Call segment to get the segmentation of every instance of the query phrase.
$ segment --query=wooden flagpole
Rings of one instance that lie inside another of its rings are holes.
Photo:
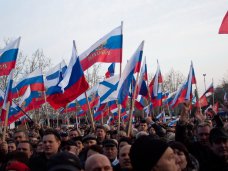
[[[132,120],[134,108],[134,102],[136,94],[137,87],[137,83],[139,78],[139,73],[137,73],[136,82],[136,83],[133,95],[131,102],[131,105],[129,117],[128,132],[127,133],[129,134],[127,134],[129,138],[131,132],[132,124]]]
[[[120,122],[121,108],[120,110],[121,107],[119,103],[118,105],[118,101],[117,99],[118,109],[118,133],[120,130]],[[121,58],[120,67],[120,71],[119,78],[121,78],[122,70],[122,63],[123,49],[123,39],[122,42],[122,49]],[[121,21],[121,35],[123,35],[123,21]]]
[[[92,113],[88,99],[87,93],[85,91],[85,95],[87,104],[89,111],[90,119],[92,126],[92,130],[95,131],[95,129],[93,117]]]
[[[4,124],[3,137],[2,141],[3,140],[4,143],[6,135],[6,134],[8,123],[8,117],[10,105],[10,104],[9,100],[6,105],[6,114]]]

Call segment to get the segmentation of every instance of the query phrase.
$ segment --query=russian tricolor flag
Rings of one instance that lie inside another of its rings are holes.
[[[16,61],[18,53],[19,43],[20,45],[20,38],[21,40],[20,36],[19,38],[12,42],[7,45],[6,46],[5,48],[1,49],[0,50],[0,76],[9,75],[9,74],[13,68],[15,68]]]
[[[228,34],[228,10],[226,14],[223,19],[223,20],[219,29],[219,34]]]
[[[86,91],[89,87],[89,85],[85,77],[80,63],[79,58],[77,55],[76,47],[74,41],[73,47],[72,56],[68,67],[66,71],[65,75],[63,79],[58,85],[53,93],[47,97],[48,101],[50,104],[54,109],[58,109],[62,107],[64,107],[69,103],[75,99],[80,95]]]
[[[117,96],[116,96],[118,100],[118,104],[122,104],[122,105],[125,109],[127,102],[127,100],[129,92],[129,88],[133,78],[133,74],[137,71],[139,71],[142,57],[144,44],[144,40],[140,45],[136,51],[127,63],[121,76],[117,89]],[[138,68],[139,65],[139,70]]]
[[[0,88],[0,106],[1,108],[4,102],[4,93]]]
[[[108,67],[108,71],[105,73],[105,77],[108,78],[114,76],[115,70],[115,63],[113,63]]]
[[[14,86],[12,90],[14,99],[15,98],[17,98],[23,95],[25,92],[28,86],[30,86],[32,92],[33,91],[44,91],[44,84],[43,75],[41,69],[38,69],[29,74],[24,78],[17,83],[16,86]]]
[[[151,99],[153,106],[153,107],[157,107],[162,105],[162,83],[163,81],[160,69],[159,63],[157,61],[157,70],[155,75],[149,86],[150,87],[151,95]]]
[[[137,86],[138,86],[138,90],[137,94],[144,95],[142,96],[148,97],[148,89],[146,84],[147,78],[148,80],[147,74],[147,70],[146,59],[145,57],[140,71],[140,73],[139,80]]]
[[[52,89],[54,89],[56,85],[58,85],[59,82],[62,81],[63,78],[67,68],[67,66],[64,60],[61,61],[61,62],[47,72],[45,80],[45,86],[47,90],[46,89],[46,93],[47,97],[50,93],[51,95]]]
[[[90,67],[97,62],[101,62],[108,63],[118,62],[118,63],[122,62],[122,38],[123,40],[122,31],[122,25],[113,30],[109,33],[103,37],[94,44],[87,50],[79,56],[82,68],[84,71],[88,69]]]
[[[9,108],[12,103],[12,93],[13,77],[13,71],[15,70],[11,70],[10,74],[8,76],[7,81],[7,85],[6,90],[4,94],[4,100],[2,108],[1,118],[2,122],[4,122],[6,118],[7,107],[7,103],[9,103]]]

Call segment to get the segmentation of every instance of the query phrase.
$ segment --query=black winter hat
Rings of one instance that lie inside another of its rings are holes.
[[[210,132],[209,139],[210,143],[216,142],[218,140],[224,139],[228,139],[228,133],[224,128],[216,127],[217,128],[213,128]]]
[[[82,168],[80,163],[80,159],[75,155],[68,152],[60,152],[50,158],[47,164],[48,171],[62,171],[60,170],[69,171],[80,171]]]
[[[149,136],[140,136],[142,137],[138,138],[132,146],[130,150],[130,157],[133,168],[134,171],[150,171],[156,164],[168,147],[168,144],[165,142],[159,139],[155,139]]]

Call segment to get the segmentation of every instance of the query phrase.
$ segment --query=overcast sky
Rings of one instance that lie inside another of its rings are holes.
[[[38,48],[43,49],[45,55],[51,58],[55,65],[63,59],[68,63],[71,55],[72,41],[76,40],[78,52],[80,54],[103,36],[119,25],[124,21],[123,30],[123,66],[125,66],[126,61],[134,52],[143,39],[145,41],[144,54],[147,58],[148,68],[148,73],[155,73],[156,67],[156,61],[158,58],[160,65],[162,74],[166,73],[172,68],[183,73],[186,77],[188,75],[191,59],[193,62],[199,89],[204,89],[203,78],[203,74],[206,73],[206,84],[209,85],[213,77],[215,85],[218,85],[224,77],[228,77],[228,35],[219,35],[218,32],[221,22],[228,8],[228,4],[226,0],[35,0],[0,0],[0,14],[1,18],[0,35],[0,47],[4,44],[3,40],[9,38],[13,39],[22,36],[21,40],[20,51],[29,56]],[[101,65],[106,69],[108,65]]]

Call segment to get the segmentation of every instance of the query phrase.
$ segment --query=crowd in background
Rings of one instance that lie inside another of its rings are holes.
[[[133,125],[130,136],[127,136],[127,125],[122,123],[119,131],[117,131],[117,125],[101,125],[97,124],[95,130],[92,130],[90,125],[86,124],[75,125],[75,127],[71,128],[64,126],[57,128],[42,127],[38,124],[34,124],[27,129],[21,130],[17,128],[8,130],[5,136],[6,141],[2,141],[4,136],[1,133],[0,148],[0,170],[5,171],[74,171],[82,170],[89,171],[151,171],[223,171],[228,170],[228,124],[220,115],[213,112],[213,117],[209,118],[199,110],[195,110],[194,114],[190,115],[191,108],[188,103],[183,103],[181,112],[178,116],[179,120],[176,125],[172,127],[168,127],[161,122],[150,116],[136,121]],[[228,106],[226,101],[224,106],[227,113]]]

